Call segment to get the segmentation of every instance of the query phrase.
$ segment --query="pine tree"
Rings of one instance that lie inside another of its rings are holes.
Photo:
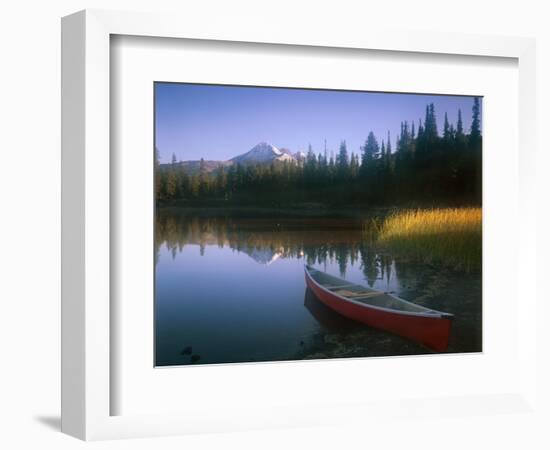
[[[343,140],[340,145],[339,151],[337,159],[337,163],[339,170],[341,173],[345,172],[348,167],[349,164],[347,148],[345,139]]]
[[[460,108],[458,111],[458,116],[456,132],[456,137],[459,138],[463,137],[464,136],[463,127],[462,114]]]
[[[166,174],[164,186],[164,193],[167,199],[172,199],[176,198],[178,191],[178,178],[176,172],[176,167],[175,167],[177,160],[174,152],[173,154],[170,167]]]
[[[161,183],[160,162],[160,156],[158,148],[155,147],[155,161],[154,166],[155,188],[155,196],[157,200],[160,199],[161,195]]]
[[[176,196],[178,186],[177,185],[177,178],[176,174],[174,170],[170,170],[168,173],[166,181],[166,194],[169,199],[174,199]]]
[[[190,181],[190,192],[192,197],[198,197],[200,193],[200,185],[199,176],[195,175],[192,175]]]
[[[227,175],[224,167],[223,165],[219,168],[218,173],[216,179],[216,188],[219,194],[223,196],[225,196],[225,195],[227,191]]]
[[[465,149],[467,143],[466,141],[466,137],[464,133],[462,117],[462,113],[460,109],[458,111],[458,117],[454,141],[456,150],[461,151]]]
[[[407,121],[401,122],[401,128],[400,135],[397,148],[397,151],[401,153],[407,153],[412,151],[412,138]]]
[[[200,195],[204,195],[207,193],[208,189],[208,175],[204,158],[201,158],[199,165],[199,175],[198,179],[199,183],[199,193]]]
[[[397,146],[397,152],[400,153],[404,153],[404,152],[406,145],[404,131],[404,124],[405,123],[401,122],[400,127],[400,133],[398,137]]]
[[[359,170],[359,166],[358,157],[353,151],[351,155],[350,166],[350,175],[353,180],[357,177]]]
[[[476,138],[480,136],[481,135],[480,126],[480,102],[478,97],[474,97],[474,104],[472,110],[472,118],[471,131],[470,135],[476,137]]]
[[[433,138],[437,140],[438,134],[438,130],[435,112],[435,108],[433,103],[431,103],[430,106],[430,113],[432,125],[432,130]]]
[[[306,168],[309,175],[313,174],[315,170],[316,166],[317,158],[314,152],[313,151],[311,144],[309,144],[308,149],[308,151],[306,155]]]
[[[444,121],[444,128],[443,137],[445,141],[446,142],[450,142],[450,136],[451,138],[450,131],[450,127],[448,119],[447,112],[445,112]]]
[[[378,142],[373,132],[370,131],[366,140],[365,144],[363,148],[362,167],[368,168],[371,163],[377,158],[380,150]]]
[[[331,152],[327,171],[329,173],[327,173],[329,180],[332,180],[334,176],[336,167],[334,155],[332,150]]]
[[[420,140],[424,138],[424,129],[423,124],[421,119],[419,119],[419,125],[418,129],[417,140]]]
[[[471,128],[470,132],[469,139],[470,148],[474,149],[478,149],[480,145],[481,139],[480,111],[480,102],[478,97],[474,97],[474,103],[472,109],[472,119]]]
[[[426,113],[424,129],[425,138],[427,142],[431,143],[437,140],[438,136],[437,126],[436,121],[434,104],[432,103],[426,106]]]
[[[430,110],[429,105],[426,105],[425,110],[424,129],[424,133],[426,138],[429,138],[431,131],[430,126],[431,122],[430,117]]]
[[[313,151],[312,146],[311,144],[308,144],[308,151],[306,157],[309,157],[310,159],[315,157],[315,155]]]
[[[477,202],[481,202],[482,182],[481,184],[482,174],[481,143],[482,139],[481,134],[480,111],[480,101],[478,97],[475,97],[472,109],[472,122],[468,141],[470,152],[469,156],[471,172],[467,174],[468,178],[474,181],[469,185],[473,187],[473,192]]]

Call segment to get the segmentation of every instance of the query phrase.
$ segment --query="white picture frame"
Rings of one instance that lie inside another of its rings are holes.
[[[87,440],[164,435],[227,430],[243,430],[279,426],[318,423],[377,415],[377,411],[387,415],[391,407],[389,403],[336,405],[329,411],[318,411],[317,405],[304,405],[302,409],[275,408],[271,411],[253,411],[232,417],[230,405],[222,405],[218,414],[169,414],[111,415],[111,397],[113,389],[110,373],[112,358],[110,336],[114,333],[110,305],[112,285],[110,268],[111,248],[111,185],[116,174],[110,169],[110,39],[112,35],[195,39],[202,40],[294,45],[337,49],[364,49],[385,51],[512,58],[518,61],[519,84],[518,117],[520,158],[519,163],[518,211],[523,217],[517,242],[518,259],[535,261],[536,237],[530,230],[534,228],[535,116],[535,44],[532,39],[427,33],[423,34],[389,33],[383,31],[349,32],[333,36],[321,30],[304,33],[299,30],[285,30],[284,35],[273,29],[252,24],[247,28],[234,29],[229,23],[210,29],[184,16],[88,10],[65,17],[62,23],[62,173],[62,430],[66,433]],[[447,398],[423,399],[405,402],[412,414],[427,405],[436,406],[440,414],[468,414],[497,412],[504,406],[520,413],[535,407],[536,392],[536,288],[524,282],[518,312],[519,377],[514,390],[495,395],[473,395],[459,399]],[[529,280],[528,269],[518,265],[518,279]]]

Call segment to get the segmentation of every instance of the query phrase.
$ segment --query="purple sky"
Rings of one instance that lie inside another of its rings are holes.
[[[316,153],[322,152],[326,138],[328,150],[336,153],[341,140],[345,139],[350,152],[358,153],[371,129],[378,138],[385,138],[390,130],[393,150],[401,121],[414,121],[417,129],[419,119],[424,120],[426,103],[434,103],[437,118],[438,132],[442,133],[445,111],[451,123],[456,124],[458,109],[462,110],[463,124],[466,132],[470,130],[473,96],[455,96],[338,91],[225,86],[173,83],[155,83],[156,142],[161,162],[169,162],[174,152],[178,160],[197,160],[201,158],[216,160],[226,160],[246,152],[259,142],[265,141],[281,148],[285,147],[293,151],[305,151],[310,143]]]

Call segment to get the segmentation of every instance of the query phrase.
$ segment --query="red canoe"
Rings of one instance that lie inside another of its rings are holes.
[[[447,349],[453,315],[433,310],[404,300],[392,294],[351,283],[347,281],[327,274],[309,266],[305,266],[305,276],[307,285],[321,302],[338,313],[346,317],[373,327],[379,328],[416,341],[438,352],[443,352]]]

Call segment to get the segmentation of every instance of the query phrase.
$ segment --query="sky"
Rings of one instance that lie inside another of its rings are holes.
[[[206,159],[211,160],[227,160],[246,152],[260,142],[267,142],[279,148],[287,148],[294,152],[307,150],[309,143],[316,153],[323,152],[326,138],[328,151],[336,154],[341,141],[346,140],[348,151],[358,153],[369,132],[373,131],[378,139],[386,138],[389,130],[394,152],[401,121],[414,121],[417,130],[419,119],[424,120],[426,104],[434,103],[439,134],[443,131],[444,115],[446,111],[450,122],[456,125],[459,108],[462,112],[464,130],[468,132],[471,125],[471,113],[474,97],[391,93],[230,86],[175,83],[155,83],[155,145],[159,152],[161,163],[170,162],[174,153],[178,161]]]

